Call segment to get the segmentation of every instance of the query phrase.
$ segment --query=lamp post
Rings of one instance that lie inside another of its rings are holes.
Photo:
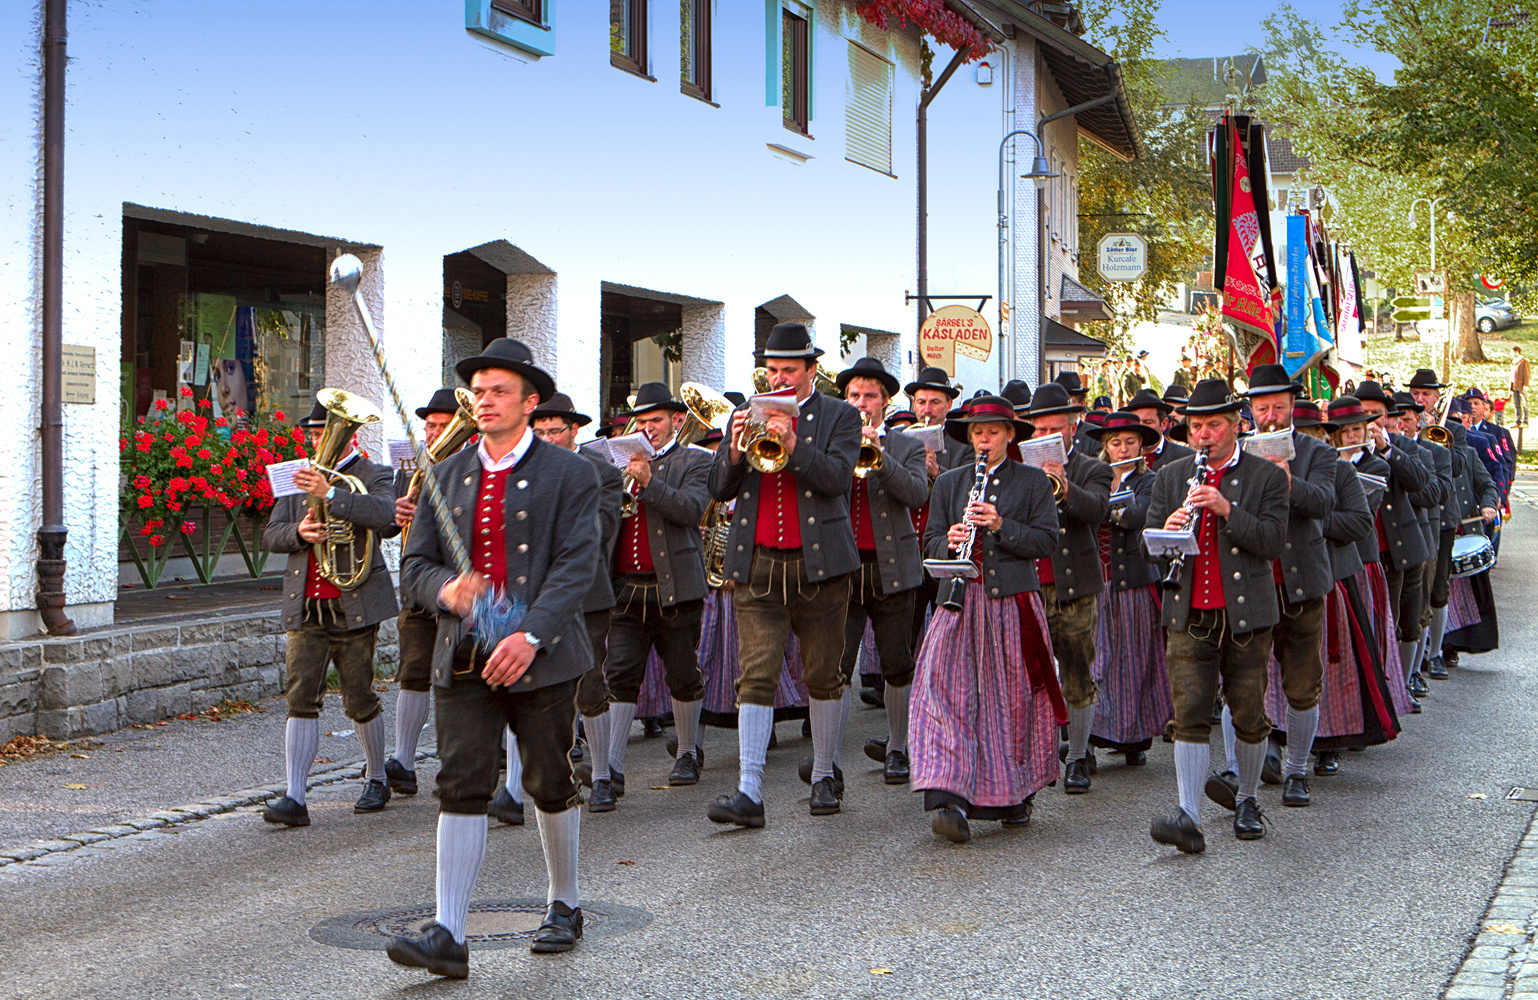
[[[999,175],[997,201],[999,238],[998,255],[998,278],[1001,330],[1005,311],[1013,309],[1010,320],[1010,337],[1001,337],[1001,360],[1000,386],[1016,375],[1013,323],[1019,311],[1013,308],[1012,289],[1006,292],[1006,260],[1005,249],[1008,243],[1009,216],[1007,210],[1005,181],[1006,165],[1005,153],[1010,143],[1015,137],[1023,135],[1031,137],[1035,144],[1036,152],[1030,171],[1019,176],[1033,181],[1038,194],[1036,227],[1038,239],[1038,264],[1043,253],[1040,243],[1041,218],[1040,193],[1049,180],[1060,175],[1053,172],[1043,153],[1042,143],[1038,135],[1031,129],[1018,129],[1008,133],[1002,138],[999,148]]]
[[[1415,206],[1423,202],[1427,204],[1430,230],[1430,262],[1432,271],[1436,272],[1436,206],[1447,196],[1439,196],[1432,198],[1418,198],[1413,200],[1408,216],[1408,224],[1413,229],[1417,224]],[[1450,379],[1450,350],[1451,332],[1449,328],[1444,345],[1442,375],[1444,382]],[[1442,295],[1431,296],[1433,306],[1432,313],[1441,313]],[[1441,320],[1441,315],[1434,318]]]

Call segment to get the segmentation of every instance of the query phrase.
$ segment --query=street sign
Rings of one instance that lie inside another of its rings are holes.
[[[1393,321],[1400,323],[1410,323],[1430,319],[1431,315],[1431,302],[1429,297],[1413,296],[1402,296],[1392,299],[1393,313]]]
[[[918,342],[921,365],[941,367],[949,375],[955,376],[955,353],[981,361],[987,360],[992,351],[992,332],[983,316],[973,308],[960,305],[949,305],[933,312],[926,318],[919,331]]]
[[[1417,322],[1416,326],[1423,344],[1445,344],[1449,342],[1449,321],[1445,319],[1424,319]]]
[[[1136,280],[1142,277],[1147,269],[1147,243],[1140,235],[1129,233],[1111,233],[1099,240],[1097,256],[1098,270],[1102,277],[1108,280]]]
[[[1446,291],[1446,272],[1442,270],[1419,270],[1414,273],[1415,288],[1419,295],[1443,295]]]

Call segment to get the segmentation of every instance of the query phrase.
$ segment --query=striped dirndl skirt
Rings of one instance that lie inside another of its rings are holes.
[[[1046,689],[1034,689],[1027,665],[1020,607],[1014,597],[988,598],[978,582],[967,585],[961,612],[936,609],[917,657],[910,706],[910,741],[911,787],[926,792],[926,809],[954,801],[978,819],[1003,819],[1021,813],[1026,799],[1058,777],[1056,712]],[[1041,635],[1036,649],[1045,651],[1045,660],[1036,670],[1055,680],[1045,613],[1038,592],[1026,596]]]
[[[1373,625],[1384,670],[1384,678],[1392,700],[1396,715],[1402,720],[1410,711],[1410,700],[1397,640],[1396,609],[1392,608],[1386,575],[1380,562],[1365,563],[1363,572],[1357,577],[1361,584],[1362,597]]]
[[[1099,611],[1095,640],[1096,655],[1091,670],[1099,692],[1091,729],[1092,744],[1120,751],[1147,749],[1174,715],[1165,655],[1165,637],[1159,625],[1159,605],[1152,585],[1123,590],[1105,590],[1099,596]]]
[[[1445,629],[1446,633],[1454,632],[1478,623],[1483,619],[1471,583],[1471,577],[1450,578],[1449,590],[1448,614]]]
[[[737,703],[735,685],[740,674],[737,617],[731,594],[724,589],[712,589],[705,599],[698,656],[704,688],[702,719],[709,724],[732,728],[736,727]],[[809,699],[803,680],[798,637],[792,631],[788,634],[784,662],[774,704],[777,719],[805,717]]]
[[[656,718],[672,713],[671,693],[666,683],[666,674],[664,664],[654,647],[648,657],[643,682],[639,693],[635,716],[639,719]]]

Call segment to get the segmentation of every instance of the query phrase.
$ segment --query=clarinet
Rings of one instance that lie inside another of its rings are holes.
[[[963,609],[964,593],[968,578],[963,576],[953,576],[940,581],[936,599],[937,606],[958,612]],[[986,455],[980,454],[975,465],[975,479],[964,510],[985,497],[987,476]],[[969,520],[965,522],[966,537],[957,551],[956,562],[970,562],[975,541],[977,528],[976,523]]]
[[[1187,513],[1190,530],[1195,534],[1199,510],[1189,502],[1189,493],[1204,482],[1207,472],[1208,447],[1202,447],[1197,453],[1192,475],[1187,483],[1188,499],[1180,508]],[[1178,553],[1171,558],[1170,566],[1162,582],[1162,587],[1167,590],[1177,591],[1181,588],[1185,559],[1185,553]]]

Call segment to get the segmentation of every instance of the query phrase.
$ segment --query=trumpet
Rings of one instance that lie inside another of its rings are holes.
[[[408,498],[415,503],[419,497],[424,478],[429,474],[431,467],[456,452],[478,432],[473,414],[475,401],[469,390],[461,387],[455,389],[455,397],[459,407],[452,419],[430,446],[426,447],[426,454],[431,463],[428,468],[419,468],[414,471],[407,490]],[[411,528],[411,521],[402,528],[400,535],[402,550],[406,546]]]
[[[1061,477],[1043,469],[1042,471],[1047,477],[1051,486],[1052,494],[1054,503],[1059,506],[1063,505],[1066,499],[1066,481]]]
[[[884,449],[878,438],[874,440],[867,439],[862,436],[859,452],[854,468],[854,474],[856,478],[864,479],[881,470],[884,464]],[[862,419],[865,427],[875,426],[869,417]]]
[[[1445,448],[1451,447],[1453,440],[1453,435],[1446,427],[1446,422],[1450,406],[1450,398],[1448,404],[1444,405],[1442,415],[1438,422],[1422,428],[1416,439],[1427,441]]]
[[[788,457],[783,446],[764,421],[750,417],[745,424],[737,445],[738,450],[745,454],[751,467],[762,474],[767,474],[782,471],[788,463]]]
[[[366,496],[368,491],[364,483],[356,477],[342,473],[333,467],[346,453],[356,431],[362,426],[379,422],[383,416],[373,404],[359,396],[337,388],[322,388],[316,397],[327,412],[326,423],[310,464],[340,490]],[[371,529],[362,530],[362,554],[354,548],[356,536],[352,522],[330,516],[329,503],[325,499],[310,497],[308,504],[315,519],[325,525],[327,534],[325,540],[313,543],[317,574],[341,590],[352,591],[362,585],[371,572],[376,533]]]

